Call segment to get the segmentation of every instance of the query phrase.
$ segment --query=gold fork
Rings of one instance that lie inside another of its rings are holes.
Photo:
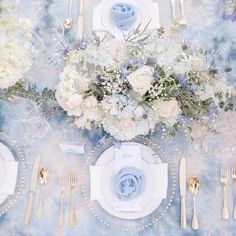
[[[221,170],[220,177],[220,181],[223,187],[224,195],[222,210],[222,218],[224,219],[228,219],[229,217],[228,211],[227,200],[227,179],[228,171],[227,169],[225,170]]]
[[[72,227],[75,227],[77,222],[75,201],[75,189],[77,185],[78,180],[76,174],[74,173],[70,173],[69,177],[69,181],[71,192],[71,203],[70,207],[71,205],[70,212],[70,222]]]
[[[67,184],[67,178],[63,176],[64,177],[62,177],[59,179],[59,183],[61,188],[60,197],[60,211],[59,220],[58,224],[60,228],[61,227],[64,225],[64,197]]]
[[[233,180],[234,188],[234,192],[236,188],[235,189],[236,185],[236,167],[233,167],[231,170],[231,176]],[[233,219],[236,220],[236,199],[234,196],[234,204],[233,215]]]

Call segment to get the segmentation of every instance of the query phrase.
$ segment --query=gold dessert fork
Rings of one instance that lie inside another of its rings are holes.
[[[227,198],[227,178],[228,170],[221,170],[220,177],[220,181],[223,187],[224,195],[222,210],[222,214],[221,214],[223,219],[228,219],[229,217],[228,213]]]
[[[235,193],[236,187],[236,169],[234,166],[231,171],[231,176],[233,180],[233,190]],[[234,196],[234,202],[233,215],[233,219],[236,220],[236,196]]]
[[[59,180],[60,188],[61,188],[60,197],[60,209],[59,220],[58,224],[60,228],[61,227],[64,225],[64,200],[65,192],[67,185],[67,178],[63,176],[63,178],[62,176]]]
[[[76,212],[75,197],[75,191],[77,184],[78,180],[76,174],[74,173],[70,173],[69,178],[69,183],[71,191],[71,197],[70,218],[70,222],[72,227],[75,227],[77,222]]]

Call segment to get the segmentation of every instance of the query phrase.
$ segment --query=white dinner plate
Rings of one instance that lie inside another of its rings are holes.
[[[109,195],[112,194],[111,191],[106,190],[108,184],[107,180],[105,183],[101,183],[102,192],[105,198],[97,200],[101,207],[110,214],[119,218],[126,219],[137,219],[142,218],[150,214],[158,208],[161,203],[163,199],[161,198],[152,198],[150,189],[155,183],[155,179],[148,175],[147,178],[148,182],[146,182],[147,190],[146,188],[145,194],[141,197],[143,197],[144,201],[141,205],[142,209],[139,211],[117,211],[113,205],[112,200]],[[148,171],[148,164],[154,164],[162,163],[161,159],[157,155],[154,151],[149,148],[148,146],[137,143],[132,142],[128,142],[121,145],[140,145],[142,152],[142,163],[145,167],[144,168],[144,172]],[[96,162],[95,166],[110,166],[111,168],[115,160],[114,150],[113,146],[103,152]],[[103,181],[106,175],[105,173],[100,180]],[[111,175],[110,171],[108,171],[108,175]],[[150,194],[150,196],[145,196],[146,194]]]
[[[0,187],[4,179],[5,171],[4,162],[2,157],[0,153]]]
[[[118,39],[122,40],[123,38],[123,34],[120,29],[116,27],[116,25],[112,22],[110,14],[111,12],[111,8],[113,4],[123,2],[132,4],[136,7],[137,11],[137,19],[133,26],[128,31],[124,31],[124,33],[128,33],[133,27],[133,29],[135,28],[140,24],[144,27],[148,24],[151,19],[148,29],[156,29],[160,27],[159,16],[159,9],[158,2],[154,2],[151,0],[102,0],[94,7],[93,16],[93,30],[98,32],[101,31],[108,31]]]
[[[3,162],[8,161],[13,161],[14,163],[15,159],[14,156],[8,147],[4,145],[4,144],[0,142],[0,155],[1,159]],[[6,200],[9,195],[7,194],[0,194],[0,205]],[[4,177],[0,185],[0,189],[1,191],[1,186],[4,181]],[[4,175],[5,177],[5,174]]]

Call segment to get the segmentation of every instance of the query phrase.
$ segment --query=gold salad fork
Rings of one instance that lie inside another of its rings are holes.
[[[234,185],[233,189],[234,193],[236,189],[236,167],[233,167],[231,171],[231,176],[233,180],[233,187]],[[234,196],[234,204],[233,215],[233,219],[236,220],[236,196]]]
[[[58,224],[60,228],[61,227],[64,225],[64,198],[67,185],[67,178],[63,176],[63,178],[62,176],[59,180],[60,188],[61,188],[60,197],[60,209],[59,220]]]
[[[221,170],[220,177],[220,181],[223,187],[224,194],[223,203],[222,210],[222,214],[221,214],[223,219],[228,219],[229,217],[228,211],[227,200],[227,179],[228,171],[227,169],[225,170]]]
[[[75,191],[77,184],[78,180],[76,174],[74,173],[70,173],[69,178],[69,182],[71,193],[71,197],[70,214],[70,222],[72,227],[75,227],[77,222],[76,212],[75,197]]]

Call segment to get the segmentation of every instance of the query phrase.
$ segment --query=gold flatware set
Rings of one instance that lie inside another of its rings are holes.
[[[31,223],[32,214],[34,201],[36,190],[37,185],[38,181],[41,186],[39,201],[38,209],[37,210],[36,215],[38,219],[42,219],[44,215],[44,194],[45,188],[48,183],[50,179],[49,169],[45,167],[40,168],[40,163],[41,157],[39,156],[35,159],[32,171],[28,202],[25,214],[24,223],[27,225]],[[78,182],[77,176],[75,172],[71,172],[68,177],[64,176],[59,178],[60,190],[60,209],[59,213],[58,226],[61,227],[64,225],[65,212],[64,205],[65,195],[67,190],[70,189],[70,217],[69,219],[71,227],[76,227],[77,223],[77,218],[76,195],[76,190]]]
[[[229,174],[233,181],[232,183],[233,187],[232,185],[234,203],[232,216],[235,221],[236,219],[236,198],[235,194],[236,188],[236,169],[234,166],[231,170],[231,172],[227,169],[222,169],[220,172],[220,182],[222,186],[223,190],[223,200],[222,204],[221,217],[226,220],[229,219],[228,200],[228,191],[229,176]]]
[[[84,28],[83,26],[84,24],[83,10],[84,6],[84,0],[78,0],[78,9],[77,26],[77,39],[81,39],[83,38]],[[67,18],[64,20],[63,25],[66,30],[70,30],[71,29],[73,25],[72,12],[73,0],[68,0],[68,9]]]
[[[177,20],[176,15],[176,0],[169,0],[171,1],[172,17],[172,27],[173,29],[177,29],[179,26],[183,26],[187,25],[187,22],[185,17],[184,4],[184,0],[179,0],[180,6],[180,18],[181,19]]]
[[[180,225],[182,229],[186,229],[187,225],[186,212],[186,205],[185,201],[186,193],[186,160],[185,158],[181,158],[179,170],[179,177],[180,197],[180,221]],[[196,197],[200,187],[200,180],[197,178],[199,177],[192,177],[189,183],[189,192],[191,193],[193,200],[193,209],[192,224],[192,228],[196,231],[199,227],[197,216]]]

